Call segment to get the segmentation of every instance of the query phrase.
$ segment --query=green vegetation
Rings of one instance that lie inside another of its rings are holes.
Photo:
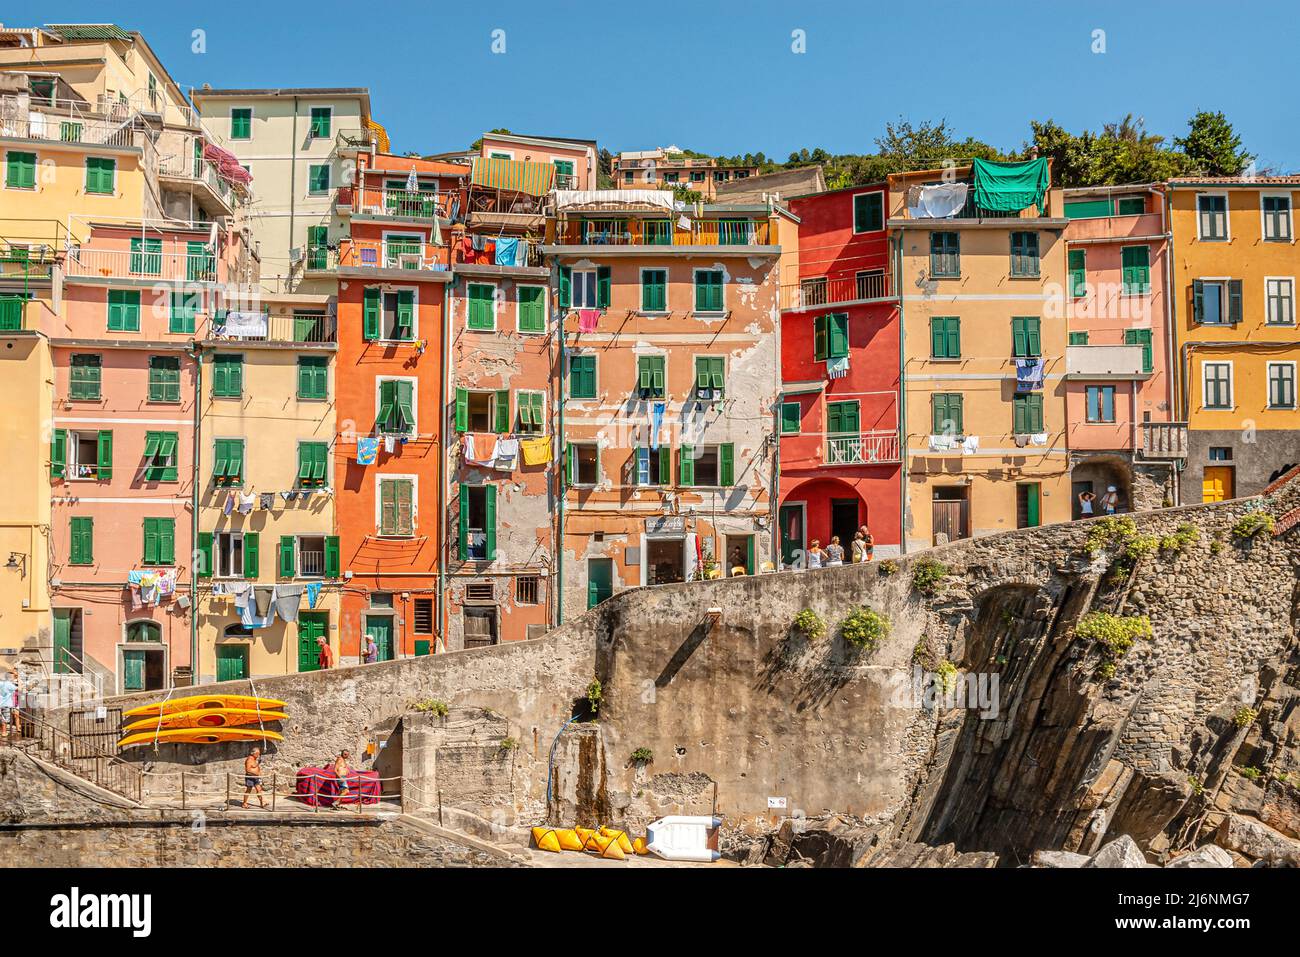
[[[1115,664],[1127,654],[1138,638],[1152,638],[1152,629],[1149,619],[1144,616],[1119,616],[1099,611],[1093,611],[1083,616],[1074,628],[1076,636],[1090,642],[1096,642],[1102,646],[1103,661],[1098,668],[1098,675],[1105,680],[1115,675]]]
[[[896,574],[899,570],[899,566],[897,562],[891,559],[887,559],[879,563],[878,574],[883,577],[888,577]]]
[[[1257,767],[1253,766],[1245,766],[1237,769],[1241,775],[1252,781],[1259,780],[1263,775],[1263,771]]]
[[[1124,547],[1138,535],[1136,525],[1131,517],[1107,517],[1096,521],[1090,529],[1083,550],[1090,556],[1095,556],[1108,547]]]
[[[913,566],[912,582],[913,588],[926,595],[933,595],[938,592],[944,579],[949,573],[948,566],[930,557],[923,557],[915,562]]]
[[[634,750],[630,756],[630,763],[643,765],[653,762],[653,753],[651,749],[643,747],[639,747]]]
[[[512,751],[516,749],[518,745],[517,741],[512,737],[507,736],[500,741],[498,745],[499,751],[506,752]]]
[[[1254,723],[1258,716],[1258,711],[1248,706],[1242,706],[1234,713],[1233,720],[1235,726],[1239,729],[1245,728]]]
[[[593,677],[586,690],[586,696],[589,703],[591,713],[594,715],[598,714],[600,705],[603,701],[603,691],[601,683],[598,677]]]
[[[793,622],[793,627],[810,640],[817,640],[825,636],[827,628],[825,620],[816,613],[810,609],[805,609],[797,614]]]
[[[1193,525],[1189,523],[1180,523],[1174,533],[1161,538],[1159,546],[1162,551],[1180,554],[1199,540],[1199,530]]]
[[[431,714],[440,717],[445,717],[448,713],[449,708],[445,702],[435,699],[428,699],[414,704],[414,710],[419,712]]]
[[[862,607],[845,619],[841,626],[841,633],[846,641],[858,648],[868,651],[874,650],[878,645],[890,632],[891,627],[889,619],[869,608]]]
[[[1189,775],[1188,778],[1188,782],[1192,789],[1192,793],[1199,796],[1204,793],[1204,786],[1198,777]]]
[[[1232,528],[1233,535],[1240,539],[1248,540],[1262,532],[1271,533],[1275,526],[1275,519],[1270,515],[1261,511],[1253,511],[1239,519]]]
[[[958,677],[958,670],[955,664],[948,660],[943,660],[934,671],[944,695],[950,694],[955,690]]]

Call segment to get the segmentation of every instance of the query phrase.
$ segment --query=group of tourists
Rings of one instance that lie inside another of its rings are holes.
[[[825,550],[821,545],[820,540],[814,538],[806,554],[808,569],[815,569],[825,567],[841,566],[845,563],[846,553],[839,536],[834,534]],[[872,561],[874,548],[874,538],[865,524],[854,534],[848,555],[849,563],[860,563]]]

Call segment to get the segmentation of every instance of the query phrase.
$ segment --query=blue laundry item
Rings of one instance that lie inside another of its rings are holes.
[[[652,421],[650,441],[650,447],[653,449],[659,449],[659,434],[666,409],[666,403],[660,402],[655,402],[652,407]]]
[[[496,241],[495,256],[495,264],[503,266],[518,266],[517,259],[519,239],[515,238],[501,238]]]
[[[268,611],[265,617],[258,617],[255,610],[254,602],[250,601],[241,611],[241,623],[246,627],[252,629],[256,629],[269,627],[272,623],[274,618],[274,613],[273,609]]]
[[[359,465],[367,465],[374,464],[377,454],[379,442],[378,437],[363,437],[358,439],[357,446],[357,458],[356,460]]]
[[[316,606],[317,600],[322,587],[321,582],[309,582],[306,586],[306,591],[309,608],[313,610]]]
[[[128,583],[139,586],[146,574],[154,574],[139,570],[133,570],[128,572]]]
[[[1017,388],[1018,393],[1037,391],[1043,388],[1044,370],[1044,362],[1042,357],[1036,358],[1022,358],[1016,360]]]

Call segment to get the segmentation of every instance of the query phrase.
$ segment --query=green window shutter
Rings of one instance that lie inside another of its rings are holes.
[[[149,363],[148,398],[152,402],[180,402],[180,385],[179,358],[171,356],[150,356]]]
[[[219,397],[240,397],[242,393],[242,375],[243,359],[242,355],[223,355],[219,354],[214,356],[213,363],[213,378],[212,395]]]
[[[1125,343],[1131,345],[1141,345],[1143,349],[1142,355],[1143,371],[1149,374],[1153,369],[1152,329],[1126,329],[1125,334]]]
[[[381,305],[381,290],[377,288],[368,288],[364,291],[363,302],[363,340],[376,340],[379,336],[379,320]]]
[[[638,389],[643,392],[649,392],[652,387],[653,377],[650,357],[638,357]]]
[[[231,112],[231,130],[230,139],[235,140],[245,140],[251,138],[251,118],[252,110],[245,108],[234,108]]]
[[[519,312],[518,325],[521,332],[539,333],[545,331],[544,308],[544,288],[532,286],[518,286],[516,292],[519,305]]]
[[[199,567],[195,569],[199,577],[204,578],[211,577],[213,568],[213,532],[200,532],[198,536],[198,551]]]
[[[1082,297],[1086,292],[1086,249],[1070,249],[1067,256],[1068,264],[1070,295],[1074,297]]]
[[[828,343],[828,355],[832,358],[839,358],[846,357],[849,353],[848,314],[838,313],[827,315]]]
[[[494,400],[494,431],[499,434],[510,432],[510,395],[509,390],[496,390]]]
[[[215,484],[220,485],[225,484],[227,473],[229,469],[229,444],[227,440],[217,439],[214,445],[214,467],[212,475]]]
[[[416,422],[413,404],[414,382],[398,380],[395,384],[395,394],[397,411],[401,417],[401,431],[409,432],[413,430]]]
[[[710,389],[710,357],[700,356],[695,356],[696,383],[696,390],[701,391]]]
[[[107,480],[112,478],[113,444],[113,434],[111,430],[102,430],[98,432],[97,453],[97,475],[100,480]]]
[[[469,486],[462,484],[459,488],[458,541],[458,557],[460,561],[468,561],[468,534],[469,512]]]
[[[35,187],[35,175],[36,153],[16,152],[11,151],[7,155],[6,181],[5,185],[10,188],[30,189]]]
[[[1195,279],[1192,285],[1193,311],[1193,318],[1196,323],[1204,323],[1204,303],[1205,297],[1203,280]]]
[[[65,477],[67,436],[65,429],[55,429],[52,434],[51,447],[51,461],[50,474],[52,479],[60,479]]]
[[[641,305],[642,311],[651,312],[658,312],[666,310],[666,270],[643,270],[642,275],[642,300]]]
[[[244,448],[244,440],[230,440],[230,464],[228,474],[235,484],[242,484],[243,480]]]
[[[1241,323],[1242,319],[1242,280],[1233,279],[1228,281],[1228,322],[1235,325]]]
[[[1027,396],[1028,400],[1028,417],[1031,432],[1036,433],[1042,432],[1044,428],[1043,397],[1041,393],[1034,393]]]
[[[660,485],[671,485],[671,447],[666,444],[661,444],[657,451],[658,457],[659,469],[658,476]]]
[[[397,480],[380,481],[380,517],[379,528],[380,534],[393,535],[397,533]]]
[[[285,535],[280,537],[279,550],[279,578],[294,578],[296,570],[295,541],[294,536]]]
[[[854,232],[859,233],[883,230],[883,193],[874,192],[854,196]]]
[[[1039,249],[1038,234],[1030,232],[1011,232],[1011,275],[1016,276],[1037,276],[1039,271]]]
[[[330,167],[327,163],[309,166],[309,193],[321,193],[328,192],[330,185]]]
[[[1013,357],[1033,357],[1041,355],[1041,322],[1039,317],[1012,317],[1013,335]]]
[[[260,571],[259,538],[258,533],[250,532],[245,532],[243,536],[244,579],[257,580]]]
[[[171,307],[169,327],[169,332],[181,334],[193,334],[195,330],[195,323],[198,301],[197,294],[173,292],[171,296]]]
[[[70,521],[70,546],[69,563],[75,565],[93,565],[93,519],[88,517],[73,517]]]
[[[1013,430],[1015,434],[1029,434],[1043,432],[1043,397],[1041,393],[1030,393],[1030,394],[1015,396],[1013,402]]]
[[[462,387],[455,390],[455,429],[459,432],[464,432],[468,431],[468,391]]]
[[[139,331],[140,307],[140,292],[133,290],[108,290],[108,331]]]
[[[689,445],[682,445],[679,452],[679,484],[683,486],[694,486],[694,468],[693,447]]]
[[[1150,279],[1149,246],[1134,246],[1132,247],[1123,247],[1121,251],[1122,273],[1122,289],[1127,294],[1146,293],[1149,289]]]
[[[175,564],[175,523],[173,519],[160,519],[159,538],[160,562],[164,564]]]
[[[572,272],[570,267],[564,266],[559,268],[559,308],[563,311],[570,310],[571,304]]]
[[[828,329],[827,316],[821,315],[814,318],[814,355],[815,361],[822,361],[828,358]]]
[[[155,519],[145,518],[143,522],[143,546],[142,563],[148,565],[158,563],[158,532]]]
[[[610,307],[612,282],[610,266],[599,266],[596,271],[597,275],[597,308],[605,309]]]
[[[400,339],[413,339],[414,309],[414,292],[410,290],[400,290],[397,295],[397,328],[395,338]]]
[[[486,559],[491,562],[497,558],[497,520],[496,489],[495,485],[487,485],[485,489],[485,521]]]
[[[298,447],[298,471],[297,480],[299,485],[309,485],[311,481],[313,468],[313,460],[312,443],[300,443]]]
[[[325,577],[332,579],[338,578],[340,574],[341,563],[340,544],[340,537],[336,535],[325,536],[324,571]]]
[[[596,356],[586,354],[570,356],[570,382],[569,389],[570,397],[584,399],[596,397]]]
[[[328,138],[331,134],[332,109],[326,107],[311,109],[311,134],[313,138]]]
[[[324,399],[328,397],[328,358],[321,356],[299,356],[298,361],[298,397],[304,399]]]
[[[94,157],[87,157],[86,162],[86,172],[85,189],[87,193],[102,194],[109,194],[114,193],[116,161],[110,158]]]
[[[470,284],[467,289],[468,299],[468,308],[467,325],[469,329],[486,330],[491,330],[495,328],[495,287],[485,284]]]
[[[1088,331],[1071,331],[1068,335],[1068,345],[1088,345]]]
[[[70,374],[69,394],[71,399],[88,400],[98,400],[101,396],[102,363],[101,356],[94,354],[73,354],[70,359]]]
[[[719,457],[720,485],[724,487],[734,486],[734,445],[730,443],[719,445]]]
[[[798,434],[801,430],[801,405],[797,402],[783,402],[781,409],[781,433],[786,434]]]

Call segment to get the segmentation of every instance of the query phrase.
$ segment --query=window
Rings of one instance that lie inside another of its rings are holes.
[[[252,108],[231,108],[231,125],[230,140],[246,140],[251,139]]]
[[[635,478],[636,484],[643,486],[669,485],[671,481],[671,447],[662,443],[656,450],[646,447],[636,447],[636,474]]]
[[[200,552],[204,554],[206,568],[212,568],[216,578],[257,578],[259,560],[258,533],[221,532],[200,534],[201,543]],[[202,541],[210,541],[212,562],[207,561],[207,549],[202,545]]]
[[[1071,331],[1068,335],[1068,345],[1087,345],[1089,340],[1089,333],[1086,331]]]
[[[690,173],[690,182],[704,182],[705,178],[705,173],[701,171],[695,171]]]
[[[576,399],[595,399],[597,394],[596,375],[597,357],[593,354],[579,354],[569,356],[569,397]]]
[[[883,199],[884,195],[881,191],[854,195],[853,202],[854,234],[879,231],[884,228]]]
[[[1122,272],[1122,293],[1127,296],[1148,294],[1150,290],[1150,275],[1149,246],[1129,246],[1121,249]]]
[[[1015,231],[1010,234],[1011,254],[1011,277],[1038,277],[1040,272],[1039,238],[1036,232]]]
[[[844,313],[835,313],[814,317],[814,361],[821,361],[846,357],[849,353],[848,315]]]
[[[327,480],[328,442],[311,441],[298,443],[298,459],[297,488],[310,488],[325,487]]]
[[[143,565],[170,565],[175,563],[175,520],[171,518],[144,518],[143,523]]]
[[[458,539],[460,561],[472,560],[491,561],[496,558],[496,486],[472,486],[461,484],[459,492]]]
[[[1226,241],[1228,237],[1227,197],[1223,195],[1197,195],[1198,236],[1201,241]]]
[[[665,172],[664,177],[664,181],[671,183],[679,183],[680,174],[677,172]]]
[[[69,397],[74,400],[100,400],[101,393],[102,357],[97,354],[72,354],[70,358],[69,379]]]
[[[297,395],[298,399],[317,400],[328,399],[328,383],[329,359],[324,356],[299,356],[297,362],[298,366]]]
[[[508,390],[484,391],[471,391],[457,387],[455,398],[455,426],[458,432],[486,432],[505,433],[510,431],[510,399]]]
[[[369,607],[373,609],[392,609],[394,606],[392,593],[388,592],[371,592]]]
[[[213,481],[217,487],[237,487],[243,484],[244,439],[216,439],[214,445],[214,460]]]
[[[1292,362],[1269,362],[1267,368],[1268,390],[1268,404],[1270,408],[1281,409],[1294,409],[1296,405],[1296,364]]]
[[[414,339],[415,305],[414,290],[386,291],[376,287],[366,288],[363,297],[363,338],[369,341],[378,339],[396,341],[408,341]]]
[[[178,478],[177,451],[178,443],[178,433],[149,431],[146,435],[143,457],[142,475],[146,482],[176,482]]]
[[[108,314],[107,325],[109,331],[123,331],[138,332],[140,328],[140,292],[136,290],[109,289],[107,299]]]
[[[469,329],[486,330],[493,330],[495,326],[495,295],[496,287],[488,284],[478,284],[470,283],[467,288],[467,298],[468,302],[467,323]]]
[[[89,517],[72,517],[70,521],[70,538],[69,563],[73,565],[90,565],[94,564],[93,549],[93,519]]]
[[[1232,365],[1227,362],[1206,362],[1202,364],[1203,376],[1203,408],[1208,409],[1231,409],[1233,405],[1232,386]]]
[[[85,167],[85,191],[89,194],[110,195],[114,193],[115,189],[116,160],[112,158],[92,157],[87,157]]]
[[[465,591],[465,597],[467,601],[484,602],[490,602],[495,600],[495,585],[491,582],[471,582],[466,584]]]
[[[1291,195],[1265,195],[1260,198],[1263,218],[1263,237],[1265,241],[1289,242],[1292,236],[1291,223]]]
[[[128,624],[126,628],[126,642],[161,642],[162,638],[161,627],[159,623],[151,621],[136,621]]]
[[[390,234],[384,237],[385,268],[419,269],[421,265],[421,257],[424,246],[424,238],[421,234],[405,235]]]
[[[57,463],[52,453],[52,473],[57,472],[56,477],[63,475],[62,464],[66,455],[66,478],[105,481],[112,478],[113,434],[110,430],[92,431],[75,431],[55,430],[51,453],[57,452]]]
[[[1115,393],[1115,387],[1110,385],[1101,386],[1091,385],[1086,388],[1086,421],[1090,423],[1115,423],[1114,403]]]
[[[1019,435],[1040,433],[1044,431],[1043,396],[1041,392],[1013,396],[1013,433]]]
[[[516,578],[515,599],[517,604],[525,604],[534,605],[539,603],[540,585],[540,580],[538,576],[520,576]]]
[[[1142,364],[1143,372],[1148,373],[1153,372],[1153,367],[1152,329],[1125,329],[1124,340],[1126,345],[1142,345]]]
[[[414,480],[409,478],[381,477],[379,481],[379,504],[378,533],[383,536],[404,537],[414,537],[416,526]]]
[[[1198,279],[1193,281],[1193,318],[1197,323],[1209,325],[1241,323],[1242,315],[1242,280],[1204,280]]]
[[[172,292],[170,302],[169,332],[180,334],[194,334],[196,318],[201,300],[200,294],[193,292]]]
[[[696,446],[683,445],[679,453],[680,471],[679,484],[683,486],[708,487],[729,487],[734,485],[734,446],[730,443],[713,446]]]
[[[1041,355],[1041,321],[1039,317],[1012,317],[1013,345],[1012,357],[1036,357]]]
[[[932,276],[938,278],[951,278],[960,276],[960,241],[958,232],[932,232],[930,236],[930,271]]]
[[[1208,447],[1207,457],[1209,461],[1232,461],[1232,447]]]
[[[15,189],[35,189],[36,154],[28,152],[8,151],[6,158],[6,168],[5,187]]]
[[[1145,197],[1141,196],[1118,197],[1115,202],[1115,215],[1119,216],[1144,214],[1146,210],[1146,202]]]
[[[827,418],[826,431],[829,436],[852,434],[856,437],[860,432],[860,422],[859,401],[849,401],[827,402],[826,411]]]
[[[1268,278],[1266,282],[1266,323],[1273,325],[1295,325],[1294,302],[1294,281],[1290,278]]]
[[[153,402],[180,403],[180,358],[175,356],[149,356],[148,401]]]
[[[595,486],[599,481],[599,470],[598,447],[595,443],[569,443],[567,449],[567,465],[568,483],[572,486]]]
[[[943,359],[955,359],[961,357],[960,326],[960,317],[932,317],[930,321],[931,341],[931,352],[932,358]]]
[[[546,289],[541,286],[516,286],[516,293],[518,306],[517,319],[517,329],[523,333],[544,333],[546,329]]]
[[[665,396],[665,356],[638,356],[637,375],[637,388],[642,398],[661,398]]]
[[[641,274],[641,311],[646,312],[663,312],[667,310],[666,292],[667,288],[667,270],[661,269],[642,269]]]
[[[1087,293],[1086,282],[1086,249],[1070,249],[1067,256],[1070,296],[1076,298],[1084,297]]]
[[[435,632],[433,628],[434,618],[434,604],[433,599],[416,597],[414,601],[414,633],[418,635],[431,635]]]
[[[315,138],[328,138],[331,134],[332,107],[312,107],[310,114],[310,137]]]
[[[130,242],[130,251],[129,270],[134,275],[157,276],[161,275],[162,251],[162,239],[153,238],[131,237]]]
[[[328,245],[328,226],[312,225],[307,227],[306,248],[307,246],[306,269],[313,270],[327,269],[329,252]]]
[[[29,294],[9,294],[0,296],[0,332],[18,331],[23,328],[24,303],[32,298]]]
[[[281,536],[279,555],[279,576],[283,578],[308,578],[337,577],[338,555],[338,537],[319,535]]]
[[[517,431],[521,433],[540,434],[545,431],[544,404],[545,393],[540,391],[518,391],[516,395],[517,417]]]
[[[723,397],[725,385],[725,356],[695,356],[695,398],[702,401],[712,401]]]
[[[696,270],[694,274],[695,284],[695,312],[722,312],[724,307],[723,286],[723,272],[716,270]]]
[[[781,434],[799,434],[801,430],[802,406],[798,401],[788,401],[781,404]]]
[[[309,194],[320,194],[327,193],[330,188],[330,164],[313,164],[309,166],[308,187]]]
[[[242,393],[242,380],[243,356],[239,354],[216,354],[213,358],[213,376],[212,393],[213,397],[240,397]]]
[[[583,270],[575,271],[568,267],[560,267],[559,303],[561,309],[608,308],[611,289],[611,272],[609,267],[599,267],[595,270]]]
[[[376,415],[376,428],[378,432],[386,434],[410,434],[415,432],[416,422],[414,407],[414,382],[409,380],[387,379],[379,379],[378,384],[378,403]]]
[[[632,183],[634,180],[634,172],[631,170],[629,170],[624,173],[624,181],[627,183]]]

